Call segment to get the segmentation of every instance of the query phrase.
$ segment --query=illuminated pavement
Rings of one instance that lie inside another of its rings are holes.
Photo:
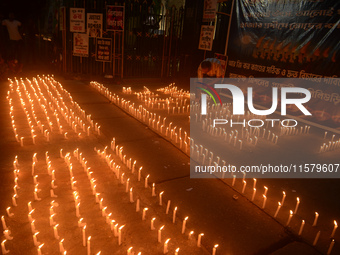
[[[180,223],[188,215],[187,230],[195,230],[195,239],[199,233],[205,233],[202,239],[203,249],[194,248],[194,240],[186,241],[182,237],[174,240],[175,244],[172,244],[170,254],[174,253],[174,248],[180,247],[184,254],[209,254],[215,244],[219,244],[217,254],[295,254],[288,251],[292,246],[294,251],[301,249],[297,254],[318,254],[312,247],[296,241],[292,234],[268,214],[264,212],[228,185],[217,179],[190,179],[189,175],[188,156],[157,134],[151,131],[143,124],[127,115],[90,87],[79,81],[65,81],[57,79],[71,94],[73,98],[87,113],[91,114],[94,121],[100,123],[102,135],[98,138],[85,139],[76,144],[70,144],[63,141],[56,141],[52,147],[45,143],[36,149],[21,147],[15,140],[10,122],[8,104],[6,100],[2,100],[1,109],[3,109],[1,118],[3,130],[1,142],[2,154],[1,167],[2,171],[1,180],[1,210],[5,215],[5,209],[10,203],[13,185],[13,160],[16,154],[22,155],[27,161],[31,158],[33,153],[39,151],[41,156],[47,150],[52,151],[58,154],[58,149],[65,144],[71,150],[77,147],[89,154],[93,151],[93,146],[98,146],[102,150],[105,146],[110,144],[112,137],[116,137],[116,143],[124,147],[124,151],[135,159],[143,166],[142,177],[143,181],[146,173],[150,174],[149,183],[155,183],[157,192],[164,191],[162,207],[158,205],[157,198],[147,198],[147,205],[169,225],[171,225],[172,209],[178,207],[177,216]],[[143,247],[149,240],[150,233],[143,231],[143,225],[136,222],[135,215],[126,213],[126,221],[133,219],[134,225],[127,231],[136,235],[128,241],[132,241],[131,246]],[[281,179],[265,183],[271,190],[278,189],[277,194],[272,196],[271,200],[279,199],[279,188],[288,188],[294,189],[292,182],[288,181],[283,185]],[[157,242],[152,242],[143,250],[144,254],[161,254],[161,247],[157,246]],[[320,202],[319,198],[306,198],[309,189],[303,189],[299,194],[307,204],[313,204],[313,199]],[[171,200],[171,207],[169,215],[164,215],[167,199]],[[26,248],[31,250],[31,254],[36,254],[32,240]],[[171,232],[174,236],[181,224],[177,222]],[[117,249],[117,254],[126,254],[127,247]],[[320,248],[324,253],[327,249],[329,244],[325,241]],[[2,99],[8,84],[2,84]],[[327,181],[317,182],[321,186],[330,186]],[[122,190],[119,196],[123,196],[126,204],[127,196]],[[143,190],[139,190],[139,196],[147,197]],[[98,179],[106,180],[104,174],[99,174]],[[108,186],[104,189],[108,192],[112,189]],[[23,247],[30,241],[26,238],[24,243]],[[336,244],[332,254],[338,251]],[[101,166],[92,164],[92,169]],[[234,194],[238,197],[237,201],[233,198]],[[61,160],[55,158],[61,165]],[[324,196],[319,192],[321,198]],[[327,206],[323,210],[327,211]],[[14,238],[19,238],[14,234]]]

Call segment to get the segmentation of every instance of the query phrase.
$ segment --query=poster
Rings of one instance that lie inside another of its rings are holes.
[[[201,29],[199,44],[198,49],[211,51],[212,49],[213,40],[214,32],[214,26],[203,25],[202,24]]]
[[[88,34],[84,33],[74,33],[73,36],[73,55],[76,56],[87,57],[88,55],[89,48],[88,43],[89,39],[88,38]]]
[[[96,61],[109,62],[113,61],[112,60],[112,39],[110,38],[96,38],[96,46],[95,50],[96,54]]]
[[[204,0],[203,21],[202,19],[203,22],[208,22],[215,21],[216,10],[217,6],[217,0]]]
[[[70,32],[85,32],[85,9],[83,8],[70,8]]]
[[[91,37],[102,37],[102,27],[103,15],[98,13],[87,13],[87,32],[90,38]]]
[[[123,31],[124,29],[124,6],[107,6],[106,19],[106,31]]]
[[[60,31],[65,30],[66,30],[66,7],[62,6],[64,7],[60,7],[59,18],[59,29]]]

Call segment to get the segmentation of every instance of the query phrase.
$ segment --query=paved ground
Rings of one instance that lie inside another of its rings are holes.
[[[52,149],[49,144],[44,144],[37,148],[20,148],[19,144],[15,142],[8,114],[8,104],[7,100],[1,100],[1,124],[2,128],[1,151],[1,191],[1,215],[5,213],[5,209],[10,203],[11,196],[13,192],[13,157],[19,153],[27,162],[37,150],[42,153],[47,150],[54,152],[56,163],[63,164],[57,159],[58,149],[62,146],[72,149],[79,146],[88,154],[92,162],[99,162],[91,167],[101,169],[100,163],[91,152],[95,143],[101,149],[110,144],[112,137],[116,137],[116,143],[124,147],[124,151],[143,165],[142,177],[150,173],[150,183],[156,182],[157,192],[164,190],[164,201],[171,200],[171,209],[178,205],[178,211],[177,215],[180,220],[189,215],[187,228],[195,231],[195,237],[199,233],[205,233],[202,243],[205,249],[201,250],[194,248],[193,243],[186,242],[181,238],[176,238],[176,228],[181,228],[179,223],[170,233],[174,242],[187,251],[183,254],[200,254],[206,250],[210,253],[214,244],[219,244],[218,254],[319,254],[315,249],[299,240],[287,229],[224,182],[216,179],[189,179],[188,157],[163,138],[151,131],[143,124],[130,117],[92,89],[84,82],[73,80],[59,80],[71,94],[73,98],[86,112],[91,114],[95,122],[100,123],[103,136],[96,138],[70,143],[62,141],[54,141]],[[320,189],[325,188],[334,190],[334,194],[339,194],[339,190],[335,186],[333,181],[320,181],[316,180],[306,181],[304,185],[297,181],[291,180],[270,180],[265,184],[271,188],[292,190],[299,186],[299,191],[306,204],[313,205],[317,204],[324,211],[328,211],[331,216],[335,216],[337,206],[329,207],[333,200],[322,191],[310,195],[315,189],[312,185],[318,184]],[[161,254],[161,249],[148,240],[151,233],[145,231],[145,226],[140,226],[128,207],[123,207],[126,222],[133,220],[132,229],[127,229],[128,233],[137,232],[128,240],[135,246],[144,248],[143,254]],[[141,190],[139,194],[158,216],[166,208],[157,206],[157,200],[152,200]],[[114,205],[124,193],[122,188],[115,199],[108,197],[108,203]],[[5,98],[6,84],[2,83],[1,98]],[[126,254],[126,249],[114,247],[118,254]],[[319,248],[323,253],[327,250],[328,246],[326,241]],[[141,82],[126,81],[126,84],[141,86]],[[98,172],[98,180],[105,180],[105,173]],[[324,202],[323,198],[332,200],[325,206],[321,206]],[[30,243],[30,254],[36,254]],[[146,82],[150,86],[158,86],[158,84]],[[104,191],[109,193],[111,188],[107,186]],[[233,199],[234,194],[238,196],[238,200]],[[110,239],[103,239],[102,243],[105,247],[105,241]],[[171,250],[170,254],[174,252],[175,245]],[[15,226],[20,229],[18,221]],[[73,238],[70,232],[69,240]],[[333,255],[339,250],[335,249]],[[147,244],[148,250],[143,244]],[[103,246],[97,245],[98,249]]]

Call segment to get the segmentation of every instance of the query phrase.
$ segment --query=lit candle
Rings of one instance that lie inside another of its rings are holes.
[[[153,183],[152,188],[152,197],[155,197],[156,196],[155,189],[155,183]]]
[[[127,251],[127,255],[133,255],[134,253],[132,251],[133,247],[130,247]]]
[[[335,243],[335,240],[333,239],[332,238],[331,243],[327,252],[327,255],[330,255],[332,251],[333,247]]]
[[[80,204],[79,202],[76,206],[76,215],[79,219],[80,218],[80,214],[79,209]]]
[[[297,197],[297,201],[296,206],[294,212],[294,214],[296,214],[300,203],[299,197]]]
[[[262,209],[264,209],[266,204],[267,199],[266,195],[263,194],[263,200]]]
[[[217,247],[220,245],[216,244],[213,248],[212,255],[216,255]]]
[[[202,236],[204,236],[203,232],[202,234],[201,232],[198,236],[197,247],[201,247],[201,242]]]
[[[154,224],[154,222],[156,218],[155,217],[151,219],[151,230],[154,230],[155,229]]]
[[[253,178],[253,189],[257,188],[256,187],[257,179],[255,178]]]
[[[58,224],[57,224],[53,227],[54,231],[54,236],[58,241],[60,237],[59,237],[58,233],[58,229],[56,228],[60,225]]]
[[[177,207],[175,207],[173,211],[173,223],[175,223],[176,217]]]
[[[164,192],[165,191],[163,191],[159,193],[159,205],[162,206],[162,196]]]
[[[281,203],[279,202],[278,201],[278,206],[276,211],[274,215],[274,218],[276,218],[281,207]]]
[[[162,229],[163,231],[164,226],[163,224],[163,226],[159,228],[158,233],[158,242],[161,243]]]
[[[179,253],[180,248],[177,248],[175,251],[175,255],[178,255]]]
[[[135,202],[133,200],[133,188],[130,188],[130,203],[131,203]]]
[[[33,238],[34,244],[35,246],[39,246],[40,244],[37,240],[37,235],[40,233],[38,232],[37,232],[33,234]]]
[[[293,216],[293,212],[291,209],[290,212],[288,220],[286,224],[286,226],[288,226]]]
[[[16,208],[17,204],[16,199],[17,195],[16,194],[12,196],[12,202],[13,206],[15,206]]]
[[[138,181],[140,181],[141,177],[142,166],[141,168],[140,166],[138,173]]]
[[[105,217],[106,216],[106,212],[107,206],[103,208],[102,211],[102,217]]]
[[[83,244],[84,248],[86,245],[86,225],[82,228],[82,232]]]
[[[299,230],[298,235],[301,236],[301,234],[302,234],[305,223],[304,219],[303,221],[302,219],[301,225]]]
[[[338,222],[334,220],[334,227],[332,232],[330,238],[333,238],[338,227],[337,223]]]
[[[24,144],[23,143],[24,137],[21,137],[20,140],[21,147],[23,147]]]
[[[146,216],[146,212],[148,209],[149,208],[145,208],[143,209],[142,220],[145,220]]]
[[[110,222],[110,218],[112,214],[113,213],[110,213],[106,215],[106,223],[109,224]]]
[[[168,244],[170,240],[170,238],[168,239],[164,242],[164,245],[163,254],[167,254],[168,252]]]
[[[91,251],[90,243],[91,237],[90,235],[87,240],[87,255],[90,255]]]
[[[32,217],[32,213],[33,213],[35,209],[31,210],[28,214],[28,218],[31,223],[33,221]]]
[[[188,238],[189,240],[194,233],[194,231],[190,231],[188,235]]]
[[[268,187],[264,186],[265,191],[264,189],[264,195],[266,196],[268,191]]]
[[[246,185],[246,181],[244,179],[243,182],[242,195],[245,191]]]
[[[51,226],[55,225],[55,221],[54,223],[53,217],[56,215],[54,214],[50,216],[49,219],[50,226]]]
[[[283,196],[281,202],[282,207],[283,206],[286,196],[286,194],[284,190],[283,192]]]
[[[233,175],[232,186],[236,185],[235,184],[236,179],[236,175]]]
[[[32,234],[33,234],[37,232],[35,228],[35,223],[34,225],[35,220],[32,220],[31,224],[31,228]]]
[[[4,230],[3,233],[5,237],[6,240],[12,240],[13,238],[14,237],[10,236],[10,231],[8,230]]]
[[[119,246],[120,246],[122,242],[121,239],[122,233],[121,235],[122,227],[123,229],[125,225],[121,225],[123,226],[119,227],[118,232],[118,242]]]
[[[185,233],[186,223],[189,217],[188,216],[183,220],[182,227],[182,234],[184,234]]]
[[[251,201],[255,201],[254,200],[256,193],[256,188],[253,188],[253,192]]]
[[[14,214],[10,212],[11,207],[8,207],[6,210],[8,217],[12,217]]]
[[[315,212],[315,218],[312,226],[316,226],[317,224],[318,218],[319,216],[318,212]]]
[[[130,179],[128,178],[126,182],[126,191],[124,192],[128,193],[129,191],[129,183]]]
[[[6,240],[3,240],[1,244],[2,254],[6,254],[10,252],[10,251],[6,249],[5,244]]]

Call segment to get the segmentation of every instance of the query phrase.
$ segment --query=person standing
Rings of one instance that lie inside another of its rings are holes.
[[[8,55],[8,59],[11,60],[21,60],[21,52],[22,36],[21,36],[19,31],[19,27],[21,27],[21,22],[15,19],[14,13],[9,13],[9,18],[2,21],[2,25],[7,27],[7,29],[9,36]]]

